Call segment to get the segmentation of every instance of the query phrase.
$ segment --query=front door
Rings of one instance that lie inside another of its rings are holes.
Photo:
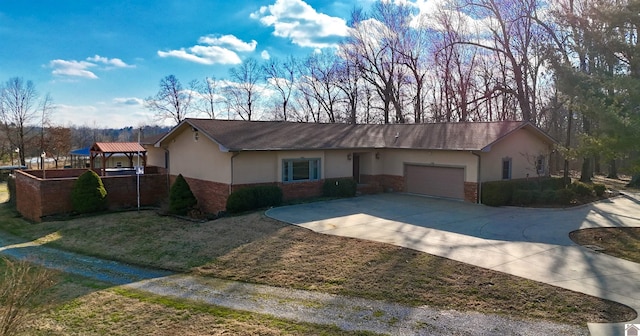
[[[360,181],[360,155],[356,153],[353,153],[353,158],[352,156],[353,162],[353,178],[359,185]]]

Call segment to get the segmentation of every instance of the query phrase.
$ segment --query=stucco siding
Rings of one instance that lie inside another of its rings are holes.
[[[200,134],[197,142],[194,138],[194,133],[189,129],[187,129],[168,142],[169,158],[170,163],[169,168],[171,174],[176,175],[181,174],[186,177],[203,180],[224,183],[231,183],[231,170],[230,163],[231,153],[222,152],[217,144]]]
[[[149,166],[153,166],[165,168],[165,152],[163,148],[160,148],[151,146],[147,146],[146,151],[147,149],[147,165]]]
[[[481,153],[482,159],[482,164],[481,172],[482,178],[481,182],[502,180],[502,163],[504,158],[511,158],[511,179],[517,179],[524,178],[537,176],[535,162],[537,157],[542,154],[545,158],[545,163],[548,172],[548,163],[550,151],[550,144],[544,142],[530,132],[524,129],[519,129],[495,144],[490,149],[490,151]]]
[[[427,165],[457,167],[465,168],[465,181],[470,182],[477,182],[477,157],[466,151],[440,151],[418,150],[386,150],[380,153],[382,164],[382,172],[374,172],[374,174],[382,174],[400,176],[404,175],[405,164]]]
[[[240,184],[267,183],[276,181],[279,175],[278,170],[278,161],[276,152],[268,151],[266,152],[241,152],[233,158],[234,173],[233,180],[233,185]]]
[[[353,175],[353,153],[349,150],[326,150],[325,153],[325,161],[324,166],[325,168],[323,178],[334,178],[349,177]]]

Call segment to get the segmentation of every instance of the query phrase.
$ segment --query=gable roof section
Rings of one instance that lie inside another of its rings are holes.
[[[201,133],[219,145],[224,150],[233,151],[297,150],[387,148],[445,150],[485,150],[511,133],[524,127],[538,134],[540,138],[550,143],[556,142],[538,128],[527,122],[512,121],[496,122],[435,123],[427,124],[334,124],[298,123],[275,121],[252,121],[197,119],[186,119],[158,141],[156,146],[187,125]]]
[[[146,152],[146,149],[136,142],[124,142],[120,143],[114,142],[97,142],[90,147],[90,151],[94,152],[113,153],[127,153]]]

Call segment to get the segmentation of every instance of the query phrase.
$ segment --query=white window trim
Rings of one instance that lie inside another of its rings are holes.
[[[289,158],[287,159],[282,159],[282,164],[281,179],[283,183],[293,183],[302,182],[319,181],[322,177],[322,173],[321,158]],[[285,176],[293,177],[293,165],[288,164],[295,162],[309,162],[309,175],[311,178],[314,165],[310,162],[316,162],[315,167],[317,170],[317,178],[304,179],[296,180],[289,180],[285,179]],[[285,169],[288,169],[287,174],[285,174]]]

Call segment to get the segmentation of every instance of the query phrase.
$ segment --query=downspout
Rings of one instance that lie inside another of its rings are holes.
[[[229,186],[229,195],[231,194],[233,190],[234,178],[234,158],[238,156],[240,154],[239,150],[238,152],[234,152],[232,156],[231,157],[231,180]]]
[[[477,204],[481,204],[481,194],[482,190],[481,173],[481,155],[473,151],[470,153],[478,157],[477,176],[478,191],[477,200]]]

